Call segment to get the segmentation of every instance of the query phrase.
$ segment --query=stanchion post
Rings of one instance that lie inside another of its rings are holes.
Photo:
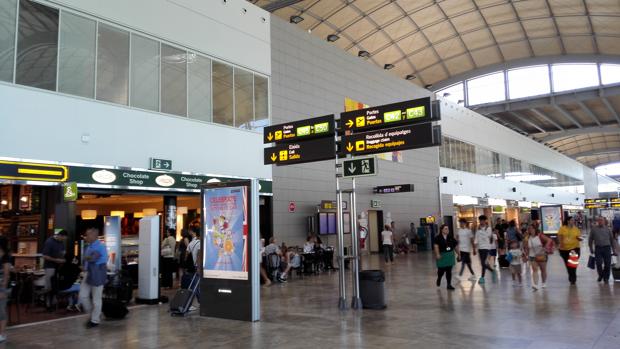
[[[339,162],[337,148],[336,151],[335,164],[336,180],[337,214],[338,219],[337,220],[338,250],[339,281],[339,299],[338,306],[340,310],[346,310],[347,306],[346,301],[346,288],[344,254],[344,236],[342,214],[343,214],[342,201],[342,194],[340,186],[340,178],[339,169],[341,166]],[[337,133],[335,133],[336,145],[337,143]]]
[[[353,294],[351,307],[354,309],[362,309],[362,304],[360,294],[359,276],[360,268],[359,243],[359,239],[357,225],[356,196],[356,179],[352,178],[352,188],[350,196],[351,210],[351,226],[353,269]]]

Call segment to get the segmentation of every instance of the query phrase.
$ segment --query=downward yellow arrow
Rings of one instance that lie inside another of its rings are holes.
[[[267,138],[270,142],[273,138],[273,136],[271,132],[270,132],[267,137]]]
[[[271,160],[275,162],[277,158],[276,154],[274,153],[272,153]]]
[[[351,152],[353,150],[353,146],[350,142],[348,143],[346,148],[348,152]]]
[[[354,123],[353,120],[349,120],[346,124],[347,127],[350,128],[352,127]]]

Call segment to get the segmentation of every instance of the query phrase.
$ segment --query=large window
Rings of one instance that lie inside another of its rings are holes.
[[[553,92],[558,92],[571,90],[599,85],[598,72],[596,64],[552,64],[553,88]]]
[[[25,0],[20,1],[17,50],[16,83],[49,90],[56,90],[56,83],[59,10]]]
[[[214,122],[226,125],[233,126],[234,122],[233,83],[233,68],[225,63],[213,62],[212,68],[213,82],[213,118]]]
[[[211,100],[211,60],[203,56],[191,53],[189,54],[188,67],[188,116],[194,119],[206,121],[212,121]]]
[[[616,64],[601,64],[600,68],[601,80],[601,84],[609,84],[620,83],[620,65]]]
[[[124,105],[128,104],[129,64],[129,32],[101,23],[99,23],[98,33],[97,81],[96,96],[98,100],[106,101]]]
[[[13,76],[14,54],[15,46],[15,27],[17,3],[16,0],[2,0],[0,3],[0,81],[13,82]]]
[[[268,79],[254,74],[254,99],[255,121],[255,128],[261,128],[267,126],[269,121],[269,106],[268,83]]]
[[[495,73],[472,79],[467,82],[468,92],[469,104],[473,105],[494,102],[505,100],[504,72]]]
[[[59,44],[58,91],[84,97],[93,98],[94,94],[96,42],[96,22],[92,20],[63,11],[61,15],[61,22]]]
[[[514,99],[550,93],[550,87],[548,65],[543,65],[509,70],[507,73],[508,77],[509,93],[509,98]]]
[[[187,116],[187,52],[183,50],[167,45],[162,44],[161,51],[161,77],[162,81],[161,90],[161,111],[165,113],[173,114],[181,116]]]
[[[159,111],[159,83],[160,47],[159,42],[139,35],[131,34],[131,105],[139,108],[156,111]]]
[[[234,94],[235,98],[235,126],[240,128],[251,129],[254,120],[253,99],[253,73],[235,67],[234,72],[234,82],[235,90]]]

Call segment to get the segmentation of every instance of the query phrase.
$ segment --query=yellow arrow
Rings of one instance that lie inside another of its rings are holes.
[[[348,152],[351,152],[353,149],[354,148],[352,144],[350,142],[348,143],[346,148]]]
[[[270,142],[273,138],[273,136],[271,132],[270,132],[267,137],[267,138]]]
[[[349,120],[346,124],[347,127],[350,128],[353,126],[354,122],[353,120]]]
[[[272,153],[271,160],[275,162],[277,158],[276,154],[274,153]]]

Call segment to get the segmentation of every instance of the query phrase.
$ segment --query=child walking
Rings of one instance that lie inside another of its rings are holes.
[[[521,250],[517,241],[512,241],[510,244],[509,256],[510,262],[510,268],[512,276],[513,286],[518,287],[522,287],[522,258],[523,254]]]

